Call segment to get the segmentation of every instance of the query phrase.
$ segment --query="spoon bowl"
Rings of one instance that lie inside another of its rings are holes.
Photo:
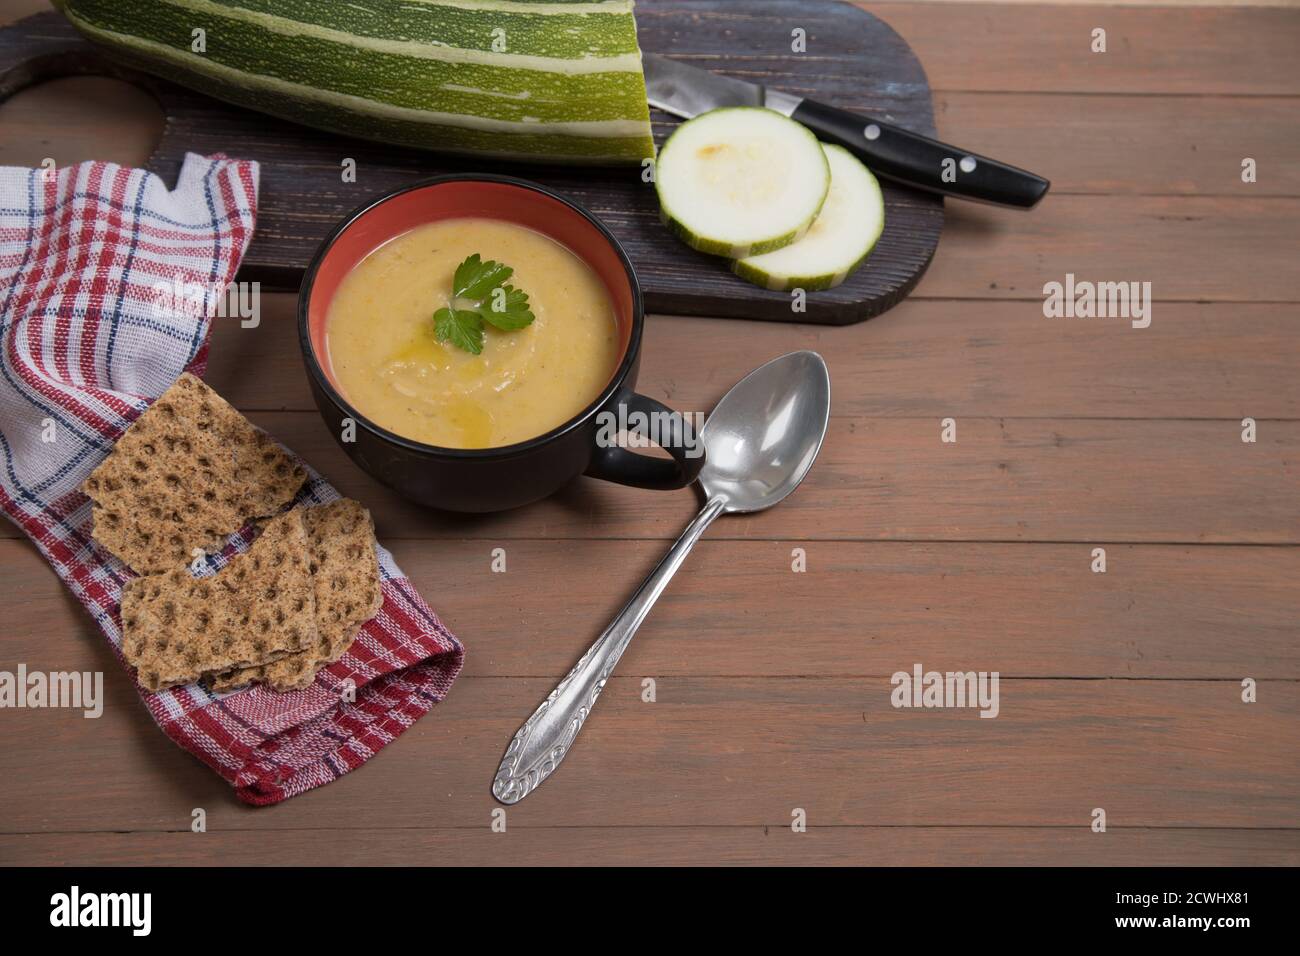
[[[827,430],[830,410],[830,378],[825,362],[817,352],[799,351],[774,359],[752,372],[725,393],[701,431],[707,458],[698,480],[708,500],[722,499],[722,510],[727,513],[746,513],[768,509],[788,496],[803,480],[815,460]]]

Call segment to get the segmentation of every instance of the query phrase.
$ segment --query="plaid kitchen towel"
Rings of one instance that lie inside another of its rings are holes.
[[[57,170],[0,167],[0,507],[39,548],[121,656],[120,595],[132,572],[92,541],[91,501],[77,489],[126,428],[185,370],[200,374],[205,366],[212,315],[252,235],[256,205],[257,164],[187,155],[174,191],[148,172],[94,161]],[[380,547],[384,603],[342,660],[321,671],[311,688],[280,694],[260,687],[218,696],[197,684],[152,694],[136,685],[153,717],[171,738],[226,778],[245,802],[270,805],[332,780],[365,762],[443,698],[460,670],[464,651]],[[299,500],[322,503],[339,496],[313,473]],[[212,573],[253,540],[247,528],[205,570]],[[166,290],[217,290],[211,295],[165,297]]]

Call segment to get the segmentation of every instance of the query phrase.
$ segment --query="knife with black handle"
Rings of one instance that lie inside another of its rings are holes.
[[[801,100],[789,115],[823,140],[844,146],[864,161],[878,176],[959,198],[1030,209],[1046,194],[1050,185],[1048,180],[1026,171],[952,146],[896,126],[809,100]]]
[[[1049,191],[1049,181],[1030,172],[963,150],[883,121],[707,71],[658,55],[643,55],[649,103],[654,106],[687,119],[716,108],[736,106],[764,107],[776,110],[804,125],[822,139],[845,147],[861,158],[876,175],[915,187],[959,198],[1021,208],[1032,208]]]

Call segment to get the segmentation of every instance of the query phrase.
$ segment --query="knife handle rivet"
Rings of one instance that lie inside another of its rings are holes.
[[[974,157],[966,156],[961,159],[959,163],[959,168],[961,172],[969,174],[975,170],[977,166],[977,163]]]
[[[864,135],[867,140],[874,140],[878,139],[881,133],[880,127],[874,123],[866,126],[864,130]]]

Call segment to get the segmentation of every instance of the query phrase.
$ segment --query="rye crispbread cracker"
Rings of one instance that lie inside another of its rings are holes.
[[[319,639],[316,646],[264,665],[213,675],[209,685],[219,692],[231,690],[262,680],[277,690],[301,689],[312,684],[320,667],[338,660],[351,644],[362,625],[376,614],[383,602],[373,523],[370,513],[356,501],[344,499],[326,505],[302,509],[307,533]]]
[[[208,578],[194,578],[184,568],[133,579],[124,586],[122,602],[123,654],[137,669],[139,682],[151,691],[193,682],[205,673],[265,662],[318,645],[314,593],[305,526],[300,507],[271,520],[246,552],[233,558],[225,568]]]
[[[303,468],[199,379],[185,372],[120,438],[110,456],[93,471],[82,487],[93,500],[94,538],[142,575],[166,571],[191,562],[194,548],[211,550],[250,519],[274,514],[294,497],[306,478]]]

